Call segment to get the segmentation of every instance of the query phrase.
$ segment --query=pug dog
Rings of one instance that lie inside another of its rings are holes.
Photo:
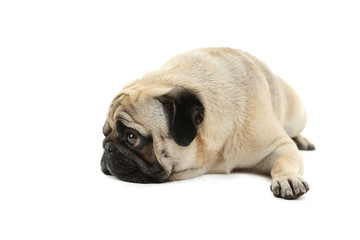
[[[275,196],[287,199],[295,199],[309,191],[309,186],[303,177],[303,162],[299,150],[313,150],[315,146],[301,135],[306,123],[306,113],[302,102],[294,90],[280,78],[272,73],[264,63],[246,52],[227,48],[204,48],[181,54],[172,58],[159,69],[147,74],[141,79],[128,83],[113,100],[109,108],[103,131],[105,138],[103,142],[104,153],[101,162],[101,169],[103,173],[114,176],[121,180],[139,183],[159,183],[168,181],[188,179],[207,173],[230,173],[234,171],[243,170],[268,174],[272,176],[271,190]]]

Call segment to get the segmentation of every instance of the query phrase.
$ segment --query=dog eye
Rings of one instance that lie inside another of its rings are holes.
[[[142,138],[136,131],[128,129],[129,130],[125,130],[125,137],[126,143],[127,143],[129,147],[135,148],[140,146],[142,142]]]

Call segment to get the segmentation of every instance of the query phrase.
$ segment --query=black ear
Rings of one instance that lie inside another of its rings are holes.
[[[180,87],[175,87],[166,94],[158,98],[164,105],[166,111],[169,119],[170,132],[176,143],[181,146],[188,146],[193,141],[197,134],[197,126],[203,121],[204,117],[204,108],[198,97],[192,92]]]

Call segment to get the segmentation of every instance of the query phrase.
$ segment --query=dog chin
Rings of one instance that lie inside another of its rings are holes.
[[[145,167],[143,164],[140,166],[136,163],[142,161],[138,156],[134,156],[134,160],[126,156],[122,153],[116,149],[115,151],[110,152],[106,150],[104,152],[101,161],[101,169],[103,173],[107,175],[111,175],[123,181],[138,183],[158,183],[165,182],[166,180],[164,171],[159,164],[151,167]],[[125,154],[129,155],[128,150]]]

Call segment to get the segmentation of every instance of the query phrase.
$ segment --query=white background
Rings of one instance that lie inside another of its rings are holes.
[[[355,1],[156,1],[5,1],[0,1],[0,148],[0,239],[261,239],[336,239],[359,239],[359,137],[360,23],[359,7]],[[247,51],[258,57],[297,90],[307,108],[309,123],[303,134],[315,143],[317,150],[313,152],[302,152],[305,164],[305,177],[310,185],[310,192],[296,201],[289,201],[275,198],[270,191],[270,177],[245,173],[226,175],[207,175],[190,180],[156,185],[152,184],[145,185],[122,182],[100,173],[100,160],[102,153],[102,128],[110,102],[126,82],[142,77],[147,72],[157,68],[174,55],[200,47],[226,46]]]

